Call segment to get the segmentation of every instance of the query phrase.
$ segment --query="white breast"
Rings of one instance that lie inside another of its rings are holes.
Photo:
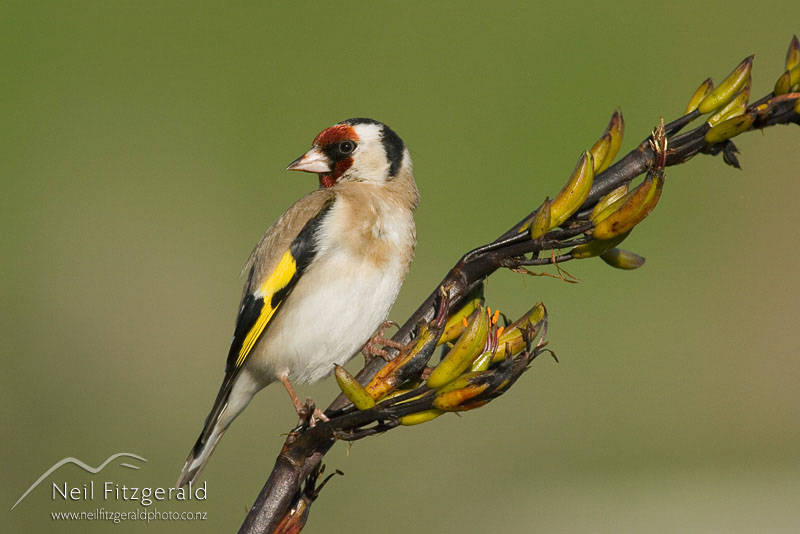
[[[361,218],[370,221],[369,228],[353,223],[353,209],[361,210],[365,206],[354,206],[345,199],[338,198],[318,236],[321,245],[313,263],[302,276],[245,363],[249,370],[265,374],[273,380],[285,371],[292,382],[315,382],[332,372],[334,363],[343,364],[356,354],[387,317],[408,269],[415,242],[415,233],[412,214],[398,206],[375,199],[370,210],[374,216]],[[374,239],[376,247],[369,246]]]

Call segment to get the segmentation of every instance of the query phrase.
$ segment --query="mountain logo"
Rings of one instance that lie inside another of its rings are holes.
[[[74,457],[67,457],[57,462],[43,473],[22,495],[11,508],[12,511],[27,495],[49,476],[63,466],[67,464],[74,464],[88,472],[96,475],[117,458],[126,457],[133,458],[147,463],[147,459],[132,453],[122,452],[111,455],[97,467],[93,467]],[[131,469],[139,469],[139,467],[122,461],[119,465]]]

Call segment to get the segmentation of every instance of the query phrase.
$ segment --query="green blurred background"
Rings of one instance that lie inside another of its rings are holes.
[[[96,466],[114,452],[134,452],[149,460],[138,472],[112,466],[93,478],[71,465],[55,474],[2,519],[4,532],[103,532],[112,526],[102,522],[56,522],[49,512],[83,510],[133,510],[131,503],[65,503],[51,500],[50,481],[111,480],[131,486],[171,486],[219,387],[241,288],[238,272],[258,237],[289,204],[317,185],[314,177],[282,171],[325,126],[352,116],[371,116],[394,127],[411,149],[423,201],[417,215],[419,242],[416,260],[390,317],[403,321],[465,250],[493,238],[562,186],[582,150],[595,142],[616,106],[625,113],[630,150],[662,116],[675,118],[704,77],[720,80],[744,57],[755,52],[754,95],[766,94],[782,70],[785,48],[799,27],[797,2],[601,3],[395,2],[378,3],[0,2],[0,107],[2,338],[2,498],[6,511],[45,469],[67,455]],[[487,301],[514,317],[542,299],[551,311],[550,341],[561,363],[542,357],[505,397],[483,409],[335,448],[325,463],[346,473],[332,481],[313,508],[307,532],[797,532],[800,527],[800,376],[797,263],[800,128],[777,127],[739,139],[743,172],[707,156],[671,170],[659,208],[625,243],[649,261],[640,271],[621,273],[593,260],[565,265],[580,284],[499,272],[488,282]],[[283,390],[275,387],[264,390],[230,430],[205,472],[209,493],[204,503],[160,503],[150,509],[207,512],[206,522],[121,523],[117,532],[229,532],[238,529],[295,417]],[[322,404],[336,393],[332,379],[300,390]]]

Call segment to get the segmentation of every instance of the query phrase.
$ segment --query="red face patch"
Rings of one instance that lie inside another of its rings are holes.
[[[357,143],[359,138],[353,127],[347,124],[338,124],[322,131],[314,140],[313,144],[318,147],[327,152],[326,148],[331,147],[342,141],[348,140]],[[327,188],[334,186],[338,180],[353,164],[353,158],[348,156],[338,160],[334,157],[333,173],[329,174],[319,174],[319,179],[320,187]]]
[[[353,127],[347,124],[340,124],[328,128],[322,131],[314,140],[313,145],[321,147],[325,147],[329,145],[340,141],[347,140],[358,141],[359,139]]]

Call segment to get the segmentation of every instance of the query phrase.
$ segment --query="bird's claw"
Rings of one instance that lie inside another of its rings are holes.
[[[390,361],[394,357],[387,351],[379,346],[394,348],[398,350],[403,349],[405,345],[384,337],[385,331],[390,327],[398,327],[397,323],[388,320],[383,322],[374,335],[367,341],[362,349],[362,353],[365,357],[365,361],[368,362],[374,357],[378,356],[386,361]]]
[[[298,406],[296,406],[296,411],[299,418],[298,426],[311,428],[315,427],[318,422],[328,422],[329,419],[320,409],[316,408],[315,404],[312,398],[307,398],[305,403]]]

